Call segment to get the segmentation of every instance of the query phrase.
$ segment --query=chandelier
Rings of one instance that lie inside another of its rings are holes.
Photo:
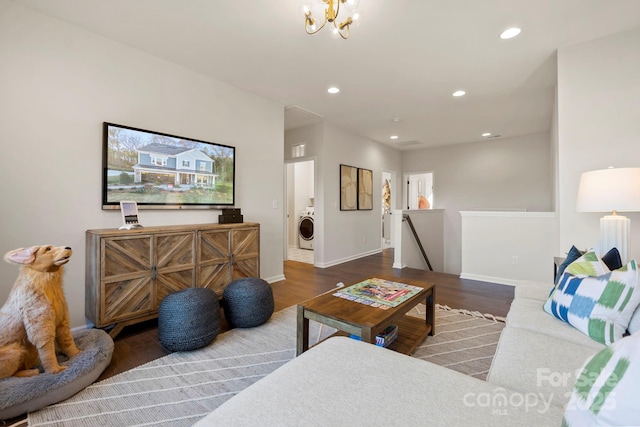
[[[350,26],[359,18],[359,14],[356,9],[360,0],[303,0],[302,11],[305,17],[305,31],[309,34],[314,34],[320,31],[328,22],[333,24],[332,31],[334,35],[338,35],[344,39],[348,39],[350,32]]]

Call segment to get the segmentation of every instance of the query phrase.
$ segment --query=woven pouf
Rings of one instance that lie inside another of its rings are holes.
[[[231,282],[225,289],[223,293],[223,306],[225,314],[225,318],[231,327],[244,328],[254,327],[264,323],[272,316],[274,309],[274,302],[273,293],[270,285],[264,280],[257,278],[243,278]]]
[[[214,291],[206,288],[188,288],[168,295],[161,302],[159,307],[158,328],[158,335],[160,343],[169,351],[190,351],[206,346],[218,335],[221,329],[221,316],[218,298]]]

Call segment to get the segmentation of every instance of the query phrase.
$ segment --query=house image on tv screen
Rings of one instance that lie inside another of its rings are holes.
[[[151,143],[138,149],[138,163],[133,166],[134,176],[134,183],[138,184],[143,182],[143,174],[147,175],[144,181],[150,181],[148,175],[173,176],[174,186],[187,185],[199,187],[214,187],[217,175],[213,173],[213,160],[200,150],[155,143]]]

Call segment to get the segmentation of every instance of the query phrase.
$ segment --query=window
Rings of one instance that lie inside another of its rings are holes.
[[[305,143],[299,143],[301,144],[292,145],[291,150],[292,150],[291,155],[292,158],[304,157],[305,155]]]
[[[200,163],[199,170],[202,171],[207,171],[207,164],[205,162],[201,162],[203,163]]]
[[[182,162],[182,166],[185,167],[189,168],[190,166],[190,161],[186,160],[183,160]]]
[[[154,156],[152,154],[151,159],[151,163],[158,166],[166,166],[167,164],[167,157],[164,157]]]

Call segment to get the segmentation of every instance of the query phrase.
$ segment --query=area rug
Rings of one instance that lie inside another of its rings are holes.
[[[295,357],[296,307],[290,307],[277,313],[265,324],[256,328],[232,330],[218,336],[210,346],[195,351],[174,353],[92,385],[68,400],[28,415],[29,426],[189,426],[242,390]],[[436,336],[428,337],[413,356],[482,378],[488,369],[495,350],[495,343],[489,344],[494,338],[496,343],[503,324],[490,316],[439,307],[436,311]],[[334,333],[333,329],[310,322],[310,338],[320,340]],[[424,308],[419,306],[409,314],[424,317]],[[471,352],[465,355],[465,347]]]
[[[426,339],[422,344],[417,347],[412,356],[443,366],[480,379],[485,380],[495,353],[500,335],[505,325],[505,318],[482,313],[475,311],[461,310],[438,305],[436,312],[436,334]],[[424,317],[424,306],[419,306],[409,314]]]

